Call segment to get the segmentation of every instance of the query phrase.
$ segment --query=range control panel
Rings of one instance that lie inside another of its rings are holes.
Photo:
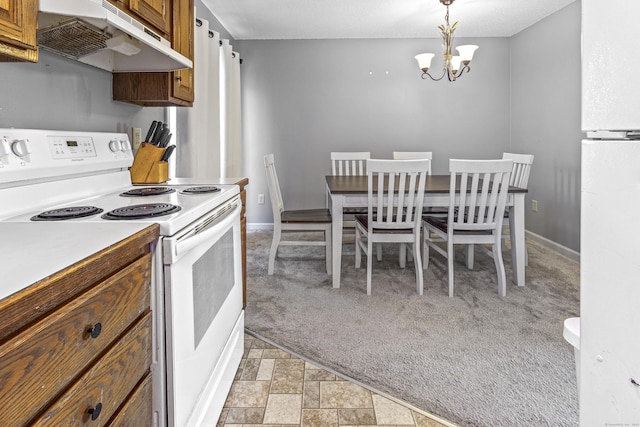
[[[11,182],[76,175],[98,174],[108,170],[129,168],[133,161],[133,154],[127,133],[61,131],[7,128],[0,130],[0,187]]]
[[[53,158],[58,159],[80,158],[87,157],[93,157],[97,156],[92,137],[73,137],[53,136],[49,136],[48,140]]]

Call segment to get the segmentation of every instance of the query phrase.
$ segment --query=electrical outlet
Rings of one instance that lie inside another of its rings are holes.
[[[531,207],[533,212],[538,212],[538,201],[536,200],[532,200],[532,204]]]
[[[132,135],[132,142],[133,150],[138,150],[139,147],[141,143],[141,128],[133,128]]]
[[[263,194],[258,194],[258,203],[259,205],[263,205],[265,202],[265,195]]]

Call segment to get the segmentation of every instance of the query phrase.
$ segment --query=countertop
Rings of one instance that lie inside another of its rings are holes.
[[[245,177],[229,177],[225,178],[173,178],[165,184],[172,185],[213,185],[217,184],[222,185],[247,185],[249,179]]]
[[[60,222],[55,224],[48,222],[8,223],[0,222],[0,263],[2,270],[0,281],[0,300],[5,298],[110,246],[146,228],[149,224]]]

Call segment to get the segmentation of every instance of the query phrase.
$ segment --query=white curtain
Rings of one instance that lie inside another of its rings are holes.
[[[221,169],[223,177],[244,177],[243,171],[242,152],[242,129],[240,69],[240,55],[232,50],[228,40],[223,40],[220,55],[220,65],[221,69],[220,80],[221,112]]]
[[[208,21],[198,18],[196,22],[194,34],[194,75],[195,99],[192,107],[177,107],[176,126],[177,141],[176,170],[176,177],[211,178],[217,178],[223,175],[221,170],[220,113],[220,34],[210,30]]]

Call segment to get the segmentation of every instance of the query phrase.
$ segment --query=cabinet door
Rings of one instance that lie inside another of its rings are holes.
[[[37,62],[38,58],[37,41],[36,35],[37,27],[37,4],[36,0],[0,0],[0,61],[21,60],[25,60],[33,62]]]
[[[129,0],[129,9],[159,29],[166,34],[169,34],[171,27],[171,7],[171,0]]]
[[[173,46],[174,49],[186,57],[194,59],[194,4],[193,0],[174,0]],[[173,72],[173,97],[189,102],[194,100],[194,68]]]

